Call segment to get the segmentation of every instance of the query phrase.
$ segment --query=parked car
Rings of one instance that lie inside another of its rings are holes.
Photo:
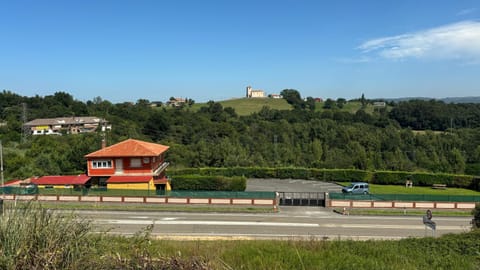
[[[368,194],[369,192],[369,187],[368,183],[362,182],[354,182],[347,186],[342,188],[342,192],[344,193],[355,194]]]

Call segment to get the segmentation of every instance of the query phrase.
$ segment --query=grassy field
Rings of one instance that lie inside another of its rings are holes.
[[[407,188],[402,185],[385,185],[369,184],[369,189],[371,194],[408,194],[431,195],[448,195],[452,196],[461,195],[476,196],[480,196],[480,192],[472,190],[460,188],[451,188],[447,187],[446,189],[434,189],[430,187],[423,187],[415,186],[411,188]],[[349,185],[349,182],[338,182],[338,184],[345,186]]]
[[[222,101],[217,101],[224,107],[230,107],[234,108],[236,113],[241,116],[249,115],[255,112],[259,112],[264,106],[266,106],[272,109],[283,110],[290,110],[292,107],[283,99],[261,98],[239,98],[235,99],[231,99]],[[206,103],[200,103],[192,105],[192,110],[197,110],[201,107],[206,106]]]
[[[222,101],[217,101],[224,107],[230,107],[234,108],[238,115],[242,116],[251,114],[260,111],[265,105],[272,109],[281,110],[289,110],[293,107],[287,103],[284,99],[260,98],[237,98],[235,99],[224,100]],[[348,112],[354,113],[361,109],[361,102],[349,102],[340,110]],[[197,103],[190,108],[195,111],[201,107],[206,106],[206,103]],[[316,111],[323,111],[324,102],[317,102],[316,105]],[[368,104],[366,108],[366,112],[371,114],[374,110],[373,105]]]

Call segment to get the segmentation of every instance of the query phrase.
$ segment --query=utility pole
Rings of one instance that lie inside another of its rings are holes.
[[[274,167],[277,167],[278,163],[278,154],[277,149],[278,137],[275,133],[274,138],[274,157],[275,155],[274,160],[275,158],[274,163]]]
[[[3,147],[1,139],[0,142],[0,168],[1,186],[2,190],[1,207],[2,205],[1,214],[5,213],[4,212],[4,201],[3,201],[5,196],[4,185],[4,176],[3,159]]]
[[[25,125],[27,121],[27,105],[26,103],[22,103],[22,123],[23,121],[22,130],[22,143],[26,143],[27,141],[28,136],[30,132],[30,129],[27,127]]]
[[[3,147],[1,139],[0,142],[0,173],[2,188],[2,199],[3,197],[3,190],[4,180],[4,176],[3,159]]]

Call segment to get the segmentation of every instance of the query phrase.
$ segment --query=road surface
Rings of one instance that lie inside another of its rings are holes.
[[[432,231],[424,227],[421,216],[397,216],[393,217],[379,216],[347,216],[336,214],[327,209],[308,207],[282,207],[279,213],[248,214],[244,213],[192,213],[170,212],[103,211],[76,211],[77,214],[93,221],[97,231],[107,231],[112,234],[131,235],[154,223],[152,234],[155,238],[173,239],[351,239],[356,240],[379,239],[398,239],[412,237],[432,236]],[[448,233],[461,233],[469,230],[471,218],[463,217],[432,217],[437,224],[436,237]]]

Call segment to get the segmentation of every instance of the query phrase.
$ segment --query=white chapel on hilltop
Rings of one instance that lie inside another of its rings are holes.
[[[253,90],[251,86],[247,86],[247,98],[252,98],[265,97],[265,91],[261,90]]]
[[[262,98],[266,97],[265,92],[262,90],[253,90],[251,86],[247,86],[246,89],[246,97],[249,98]]]

